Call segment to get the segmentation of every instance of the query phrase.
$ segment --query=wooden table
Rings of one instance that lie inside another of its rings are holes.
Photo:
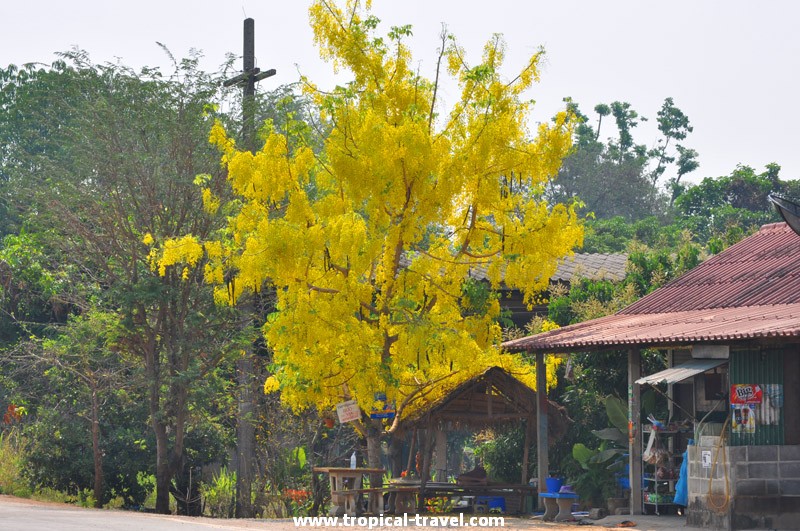
[[[362,480],[364,475],[371,474],[383,474],[386,470],[382,468],[358,468],[336,467],[314,467],[313,472],[328,474],[331,493],[331,503],[330,516],[341,516],[345,514],[352,516],[358,515],[357,498],[356,492],[348,495],[347,491],[356,491],[362,489]],[[379,492],[368,492],[368,511],[375,514],[382,513],[383,500]]]
[[[420,492],[421,485],[418,480],[408,480],[404,478],[393,478],[389,483],[391,490],[389,494],[389,506],[391,511],[395,514],[414,514],[418,512],[417,503],[417,499]]]

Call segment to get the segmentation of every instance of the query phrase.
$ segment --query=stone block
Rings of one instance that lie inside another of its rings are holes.
[[[800,445],[789,445],[787,446],[780,446],[779,451],[780,461],[800,461]]]
[[[736,480],[741,480],[750,479],[749,472],[749,465],[746,463],[737,463],[734,467]]]
[[[764,480],[754,479],[738,481],[734,486],[737,497],[765,496],[766,492],[766,485]]]
[[[748,465],[748,479],[763,479],[778,478],[778,466],[776,462],[766,463],[756,463],[750,462]]]
[[[723,480],[714,480],[711,485],[711,493],[716,494],[725,495],[730,489],[730,483],[727,483]],[[706,492],[708,492],[708,483],[706,483]]]
[[[780,513],[785,514],[793,514],[798,517],[800,517],[800,496],[780,496]],[[796,529],[800,529],[800,526],[796,528]]]
[[[791,497],[800,496],[800,479],[781,479],[779,483],[780,485],[780,493],[785,497]],[[800,508],[800,499],[798,499],[798,508]]]
[[[747,452],[747,460],[750,462],[778,461],[778,446],[772,445],[768,446],[746,446]]]
[[[608,516],[608,511],[603,508],[593,508],[587,513],[587,518],[594,520],[598,520]]]
[[[766,491],[767,495],[781,495],[781,488],[780,481],[776,479],[768,479],[765,481]]]
[[[747,447],[743,446],[735,446],[731,447],[728,447],[728,456],[731,463],[746,461],[747,459]]]
[[[800,461],[792,461],[788,462],[782,461],[779,465],[781,479],[800,479]]]
[[[696,478],[690,478],[688,482],[688,491],[691,495],[696,494],[700,494],[704,492],[704,487],[708,484],[704,480]]]
[[[781,505],[779,496],[750,496],[746,495],[742,496],[737,494],[733,500],[734,512],[738,515],[749,515],[753,517],[764,515],[773,515],[778,513]]]

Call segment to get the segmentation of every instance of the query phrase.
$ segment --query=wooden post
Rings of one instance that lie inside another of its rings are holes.
[[[525,434],[521,476],[521,485],[528,485],[529,471],[529,453],[534,420],[534,416],[530,415],[525,420]],[[524,490],[520,492],[520,504],[519,508],[520,513],[524,513],[526,506],[526,495]]]
[[[447,432],[440,426],[436,428],[435,435],[435,464],[434,468],[437,482],[447,482]]]
[[[635,515],[642,514],[643,510],[642,487],[642,474],[643,470],[642,461],[641,406],[640,386],[634,382],[641,377],[641,355],[639,349],[629,349],[628,354],[628,382],[629,456],[630,502],[630,514]]]
[[[522,463],[521,482],[524,485],[528,483],[529,463],[529,450],[531,438],[532,425],[533,421],[533,417],[531,414],[525,421],[525,434]]]
[[[405,470],[410,473],[416,469],[411,467],[415,465],[415,444],[417,437],[417,429],[418,428],[414,427],[412,432],[407,465]]]
[[[546,492],[546,480],[549,475],[548,432],[548,424],[547,401],[545,355],[543,352],[536,352],[536,361],[537,423],[537,455],[538,477],[538,488],[540,493]],[[538,506],[540,510],[544,510],[543,498],[538,498]]]

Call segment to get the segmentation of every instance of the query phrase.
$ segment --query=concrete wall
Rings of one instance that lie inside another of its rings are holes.
[[[752,446],[718,447],[705,438],[703,442],[709,446],[689,446],[687,523],[691,526],[707,527],[719,529],[800,529],[800,446]],[[710,452],[712,466],[708,468],[703,467],[703,452]]]

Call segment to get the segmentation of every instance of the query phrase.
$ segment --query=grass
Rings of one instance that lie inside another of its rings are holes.
[[[0,431],[0,494],[4,494],[27,498],[31,496],[31,489],[23,474],[25,461],[24,442],[18,432],[13,429]]]

